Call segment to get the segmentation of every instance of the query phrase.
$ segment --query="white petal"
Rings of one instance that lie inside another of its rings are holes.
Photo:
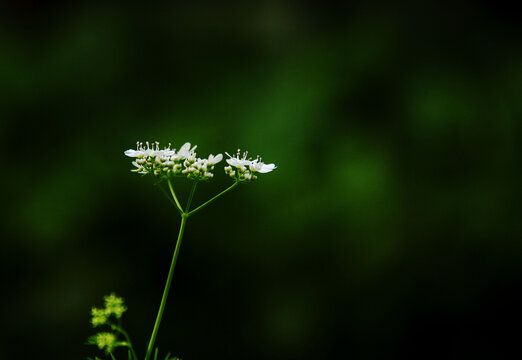
[[[223,155],[221,154],[217,154],[219,155],[213,156],[211,153],[208,160],[208,162],[211,164],[216,164],[220,162],[223,158]]]
[[[143,152],[142,151],[138,151],[133,149],[129,149],[124,152],[125,155],[129,157],[138,157],[143,156]]]
[[[258,160],[256,159],[249,164],[249,168],[250,170],[255,172],[260,170],[263,164],[264,163],[258,163]]]
[[[190,148],[191,144],[189,142],[185,143],[180,149],[179,152],[188,152]]]
[[[158,156],[170,156],[174,155],[175,152],[170,150],[157,150],[156,152],[155,150],[155,155]]]
[[[262,164],[261,162],[262,166],[258,171],[258,172],[262,173],[266,173],[270,172],[276,168],[275,164]]]
[[[226,161],[229,165],[234,166],[234,167],[238,165],[238,159],[234,158],[229,158],[231,159],[227,159]]]
[[[228,164],[229,164],[235,167],[242,167],[247,166],[251,164],[251,161],[243,159],[232,158],[226,160]]]

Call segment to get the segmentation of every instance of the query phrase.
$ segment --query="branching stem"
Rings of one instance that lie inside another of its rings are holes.
[[[232,185],[215,196],[206,202],[199,206],[193,210],[187,213],[187,216],[190,216],[197,212],[211,203],[231,190],[240,183],[236,181]]]
[[[166,304],[179,252],[182,241],[185,228],[188,217],[192,215],[208,205],[231,190],[239,184],[238,180],[230,186],[206,202],[189,212],[197,185],[197,181],[195,181],[193,185],[187,201],[185,210],[184,212],[175,193],[170,178],[168,184],[177,209],[181,215],[181,223],[175,248],[170,267],[167,279],[158,312],[151,337],[148,346],[145,358],[145,360],[150,360],[161,321]],[[118,330],[127,338],[126,334],[123,330],[119,329]],[[133,350],[132,350],[134,357],[136,357]]]
[[[186,206],[185,211],[185,213],[188,213],[193,199],[194,195],[198,182],[196,181],[194,181],[193,186],[192,186]]]
[[[182,208],[176,195],[174,190],[170,179],[168,179],[168,185],[172,195],[173,199],[175,200],[176,206],[181,215],[184,213]]]
[[[133,358],[133,359],[138,360],[138,358],[133,348],[130,338],[125,330],[122,329],[120,325],[116,325],[118,326],[114,326],[114,329],[122,334],[126,340],[127,344],[128,342],[128,347],[132,354]]]

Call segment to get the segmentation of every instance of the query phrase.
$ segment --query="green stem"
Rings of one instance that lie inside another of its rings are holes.
[[[122,329],[120,325],[116,326],[114,326],[114,329],[122,334],[125,338],[127,343],[128,343],[128,347],[130,350],[135,360],[138,360],[138,358],[134,350],[129,336],[126,331]]]
[[[172,196],[174,199],[177,206],[178,211],[183,215],[183,211],[178,199],[175,193],[171,182],[169,178],[168,181],[168,185],[171,192]]]
[[[176,207],[177,207],[177,205],[173,199],[172,200],[172,196],[169,196],[169,195],[166,191],[161,184],[157,184],[157,185],[160,190],[169,201],[170,203]]]
[[[198,184],[197,181],[194,181],[193,186],[192,186],[186,206],[185,211],[185,213],[188,213],[190,208],[190,206],[192,202],[197,185]]]
[[[193,210],[187,213],[187,216],[190,216],[197,212],[206,206],[231,190],[240,183],[236,181],[236,182],[229,187],[206,202],[199,206]]]
[[[153,350],[154,344],[162,317],[166,304],[167,299],[171,284],[176,263],[178,256],[187,220],[187,215],[182,213],[182,219],[179,232],[175,249],[172,259],[170,268],[164,290],[159,309],[152,333],[147,350],[145,360],[149,360]],[[169,183],[170,186],[170,180]]]

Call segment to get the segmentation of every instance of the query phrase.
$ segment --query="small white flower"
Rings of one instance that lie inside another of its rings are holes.
[[[275,164],[266,164],[262,162],[260,158],[253,161],[249,164],[249,167],[252,172],[267,173],[272,171],[276,168]]]
[[[130,171],[132,171],[141,174],[145,174],[152,173],[157,176],[161,175],[162,171],[166,172],[170,169],[165,170],[165,166],[164,163],[167,162],[170,156],[175,154],[175,151],[170,149],[170,145],[161,150],[159,147],[159,142],[150,143],[146,141],[145,145],[141,142],[137,142],[136,150],[132,149],[126,150],[124,153],[125,155],[137,159],[132,164],[137,168]]]
[[[249,160],[243,159],[231,158],[226,160],[229,165],[236,167],[240,167],[249,166],[251,162]]]
[[[129,149],[124,152],[125,155],[129,157],[142,157],[144,156],[144,152],[140,150]]]
[[[195,151],[198,146],[193,146],[188,142],[182,145],[178,151],[171,149],[171,144],[167,147],[160,149],[159,142],[150,143],[146,141],[145,145],[141,142],[137,142],[136,149],[129,149],[124,152],[125,155],[135,159],[132,163],[135,168],[130,171],[142,174],[151,174],[160,178],[167,178],[177,176],[185,176],[192,180],[199,181],[207,180],[213,177],[214,166],[224,158],[222,154],[213,155],[211,153],[208,158],[197,158]],[[249,171],[246,167],[251,161],[245,159],[246,153],[244,157],[240,162],[243,164],[243,171]]]
[[[223,159],[223,155],[222,154],[218,154],[215,156],[212,154],[210,154],[207,161],[209,165],[214,165],[218,163]]]
[[[265,164],[259,156],[253,161],[249,157],[247,160],[248,152],[241,153],[239,149],[237,153],[234,157],[227,153],[226,154],[230,158],[226,160],[230,166],[224,168],[226,174],[235,179],[239,181],[251,181],[257,179],[256,173],[267,173],[272,171],[276,168],[276,164]],[[237,172],[232,169],[233,167],[237,169]]]
[[[191,149],[191,145],[188,141],[180,148],[176,154],[177,159],[190,159],[195,157],[196,153],[195,152],[196,147],[197,149],[197,145],[195,146]]]
[[[162,157],[169,156],[173,155],[175,152],[170,149],[170,143],[169,147],[162,150],[159,147],[159,142],[155,142],[151,144],[148,142],[145,143],[147,147],[143,146],[143,142],[137,142],[137,146],[136,150],[132,149],[126,150],[124,154],[129,157],[134,157],[138,158],[162,156]]]
[[[222,159],[222,155],[220,154],[216,156],[210,155],[208,159],[204,159],[198,158],[190,161],[186,159],[184,163],[185,169],[181,172],[187,175],[188,178],[199,181],[202,180],[207,180],[213,177],[213,175],[211,172],[214,168],[214,164],[218,162]]]
[[[243,157],[241,159],[239,151],[239,149],[236,157],[232,157],[231,155],[226,152],[225,152],[228,157],[229,155],[229,159],[226,160],[229,165],[236,167],[242,167],[250,165],[251,161],[247,160],[246,157],[248,153],[248,152],[243,153]]]
[[[145,149],[141,148],[143,149],[134,150],[132,149],[126,150],[124,154],[127,156],[131,157],[142,158],[147,157],[154,156],[156,151],[152,149]]]
[[[175,154],[175,151],[169,149],[166,149],[162,150],[156,150],[154,154],[155,156],[162,157],[166,157],[171,156]]]

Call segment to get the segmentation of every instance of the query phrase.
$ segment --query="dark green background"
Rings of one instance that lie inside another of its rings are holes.
[[[185,359],[428,359],[505,358],[520,345],[522,265],[520,188],[522,91],[521,28],[516,10],[498,2],[455,2],[450,5],[407,2],[396,4],[375,1],[339,4],[328,2],[200,2],[166,6],[120,3],[79,5],[25,1],[2,6],[0,38],[0,131],[2,143],[1,310],[0,359],[82,359],[98,350],[82,344],[91,333],[88,314],[92,305],[101,305],[103,295],[113,291],[127,299],[126,327],[142,355],[152,329],[179,224],[177,213],[149,179],[136,176],[123,152],[140,140],[198,144],[199,156],[243,148],[279,166],[276,171],[234,191],[189,221],[158,343],[163,354],[169,350]],[[219,166],[214,181],[200,186],[195,200],[198,204],[230,184]],[[182,193],[188,184],[181,180],[176,183]]]

